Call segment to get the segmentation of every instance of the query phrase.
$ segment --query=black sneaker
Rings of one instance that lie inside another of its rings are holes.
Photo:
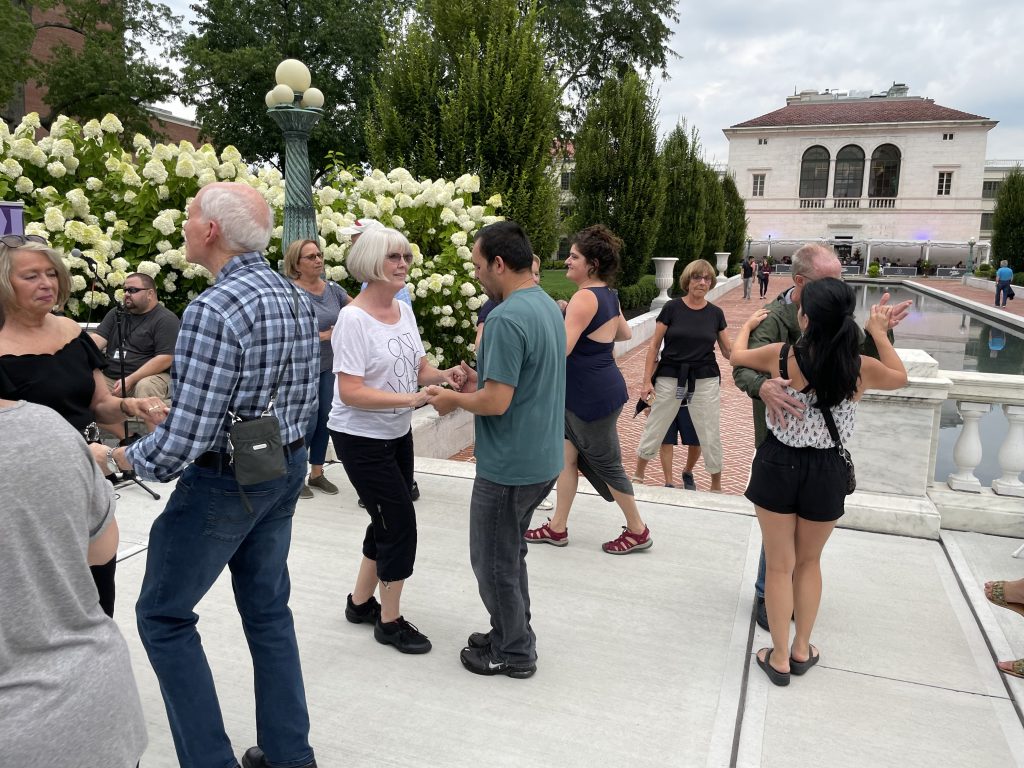
[[[765,601],[765,597],[755,595],[756,611],[756,624],[764,630],[770,632],[766,609]]]
[[[416,654],[422,654],[430,651],[432,646],[428,638],[424,635],[413,625],[400,616],[394,622],[382,623],[378,617],[374,630],[374,636],[379,643],[394,645],[401,653]]]
[[[469,637],[467,641],[469,647],[479,649],[487,648],[491,645],[490,632],[485,633],[481,632],[474,632]]]
[[[364,603],[358,606],[354,604],[350,593],[347,598],[347,602],[345,610],[345,616],[348,621],[355,624],[366,623],[375,623],[379,620],[381,608],[376,598],[372,596]]]
[[[689,472],[683,471],[681,477],[683,484],[685,490],[689,490],[696,491],[697,489],[693,474]]]
[[[420,497],[420,491],[417,482],[414,480],[410,488],[410,493],[412,501],[417,501]]]
[[[497,661],[492,657],[489,646],[482,648],[469,646],[463,649],[460,654],[461,662],[466,669],[475,674],[491,676],[496,675],[504,675],[517,679],[524,679],[532,676],[536,671],[536,663],[514,663],[506,661]]]
[[[247,750],[242,759],[241,764],[242,768],[268,768],[268,764],[265,756],[263,752],[257,745]],[[315,759],[300,768],[318,768]]]

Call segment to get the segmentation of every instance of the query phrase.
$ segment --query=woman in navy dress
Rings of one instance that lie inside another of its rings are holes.
[[[618,271],[622,241],[603,225],[595,225],[578,232],[566,260],[567,277],[579,287],[565,311],[567,344],[565,423],[565,463],[557,482],[557,501],[554,515],[547,523],[526,532],[526,541],[565,546],[568,542],[567,519],[578,486],[578,470],[582,472],[604,498],[619,505],[626,519],[622,534],[601,546],[608,554],[623,554],[649,548],[653,543],[648,529],[638,512],[631,483],[622,465],[617,426],[618,417],[628,397],[627,386],[613,358],[614,342],[631,338],[631,331],[621,311],[616,293],[608,285]]]

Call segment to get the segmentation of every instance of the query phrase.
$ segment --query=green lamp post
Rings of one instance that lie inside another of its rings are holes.
[[[966,267],[962,279],[962,283],[966,285],[968,277],[973,274],[973,253],[976,242],[975,238],[971,237],[967,242],[969,249],[968,257],[966,263]]]
[[[307,66],[295,59],[286,59],[278,65],[275,75],[277,85],[266,95],[268,114],[281,129],[285,140],[285,200],[282,245],[282,254],[294,240],[305,239],[317,240],[318,233],[312,193],[308,154],[308,141],[311,130],[323,115],[324,95],[319,89],[310,87],[311,76]]]

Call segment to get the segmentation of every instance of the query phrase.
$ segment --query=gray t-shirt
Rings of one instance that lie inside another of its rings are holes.
[[[3,442],[0,460],[0,560],[3,564],[3,585],[0,591],[0,766],[39,768],[73,764],[82,768],[128,768],[136,765],[146,746],[145,724],[127,647],[115,623],[103,614],[87,563],[87,546],[114,518],[112,487],[105,481],[81,436],[50,408],[21,402],[0,410],[0,432]],[[39,460],[46,456],[46,475],[41,477]]]
[[[336,325],[341,308],[351,301],[339,284],[332,281],[327,281],[323,293],[319,296],[303,289],[310,302],[316,316],[318,332],[322,332]],[[319,373],[331,371],[333,367],[333,356],[332,343],[329,339],[320,341],[320,360]],[[296,283],[297,287],[303,287]]]

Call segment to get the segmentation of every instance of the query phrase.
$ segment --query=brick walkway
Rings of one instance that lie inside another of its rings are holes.
[[[753,444],[752,407],[749,398],[733,384],[730,365],[719,353],[719,363],[722,373],[721,408],[721,430],[723,449],[722,489],[727,494],[741,495],[745,490],[754,449]],[[645,422],[645,415],[631,419],[639,391],[648,346],[643,345],[619,359],[618,363],[630,393],[630,400],[623,409],[618,425],[624,463],[627,473],[631,475],[635,467],[636,453]],[[756,298],[746,302],[742,298],[742,290],[739,286],[714,302],[724,310],[731,335],[735,335],[736,330],[759,304]],[[663,485],[665,481],[659,460],[656,458],[649,463],[646,473],[646,485]],[[773,298],[793,284],[788,276],[772,275],[768,297]],[[685,463],[685,451],[678,445],[674,452],[674,483],[681,486],[679,474]],[[695,470],[695,478],[699,490],[708,490],[711,481],[700,459]],[[472,461],[473,448],[471,446],[450,458],[456,460]]]

